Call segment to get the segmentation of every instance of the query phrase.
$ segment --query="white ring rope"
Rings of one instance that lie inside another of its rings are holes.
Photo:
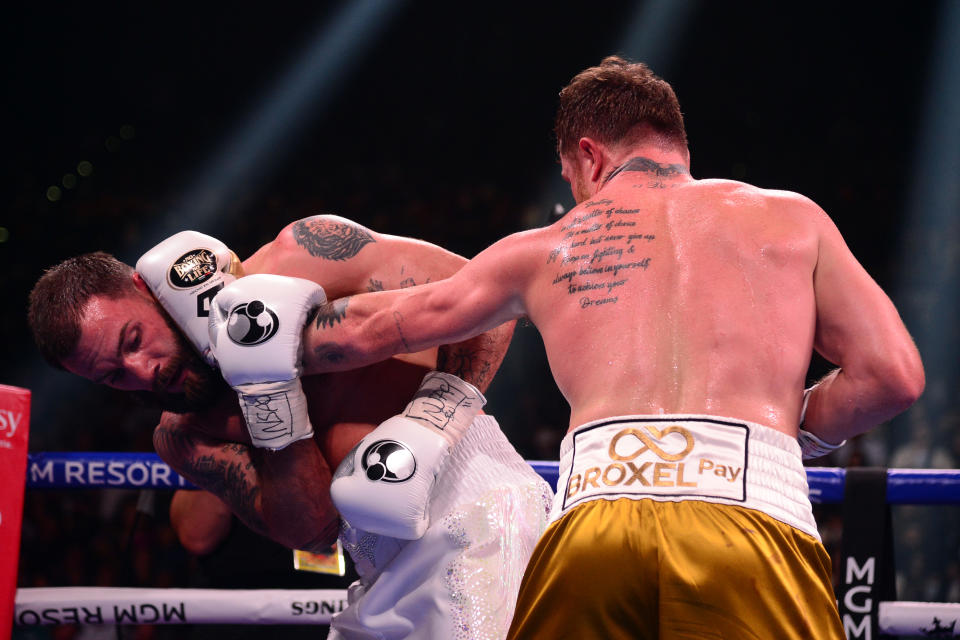
[[[290,590],[270,589],[248,590],[196,589],[154,589],[99,587],[18,588],[15,604],[14,621],[19,625],[92,624],[329,624],[331,616],[347,606],[345,590]],[[960,603],[896,602],[879,603],[879,626],[882,633],[894,635],[931,635],[954,628],[960,620]]]
[[[243,590],[166,588],[160,589],[108,587],[48,587],[17,589],[13,618],[17,625],[86,624],[329,624],[332,615],[347,607],[347,590],[291,590],[271,589]]]

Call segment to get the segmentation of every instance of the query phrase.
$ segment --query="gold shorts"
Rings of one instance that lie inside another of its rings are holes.
[[[842,640],[844,636],[831,585],[830,559],[819,540],[752,508],[694,500],[674,501],[622,498],[615,500],[595,500],[576,506],[551,525],[540,539],[524,575],[508,639],[619,639]]]

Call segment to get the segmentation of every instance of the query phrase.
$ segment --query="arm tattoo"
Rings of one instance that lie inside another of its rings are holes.
[[[472,350],[454,345],[443,345],[438,350],[436,370],[452,374],[481,388],[485,388],[490,374],[491,364],[487,359],[483,358],[481,353],[476,350]]]
[[[262,491],[258,485],[250,482],[249,475],[254,472],[245,447],[238,444],[224,444],[220,450],[227,456],[201,455],[187,462],[187,468],[189,475],[196,478],[199,485],[221,497],[244,522],[261,532],[266,532],[267,528],[256,508],[257,499]],[[245,462],[238,454],[243,453],[247,458]]]
[[[313,256],[330,260],[341,261],[354,257],[366,245],[376,241],[366,229],[358,225],[346,222],[338,222],[314,218],[299,221],[293,225],[293,233],[297,243]]]
[[[261,492],[256,480],[256,472],[247,447],[237,443],[221,443],[215,453],[199,454],[197,450],[198,444],[196,436],[187,429],[174,427],[165,418],[154,431],[153,439],[155,448],[162,458],[169,461],[183,475],[196,485],[218,496],[228,504],[233,512],[249,526],[260,533],[266,534],[267,528],[257,508],[257,500]]]
[[[341,345],[335,342],[327,342],[315,346],[313,352],[315,358],[336,364],[343,362],[347,356],[345,351]]]
[[[345,316],[350,297],[349,296],[324,304],[317,308],[313,321],[317,329],[332,327],[341,321]]]
[[[369,283],[367,287],[367,291],[372,292],[381,291],[385,290],[382,281],[370,278]]]
[[[403,346],[407,353],[411,352],[411,349],[403,333],[402,327],[401,325],[404,319],[401,313],[397,312],[394,312],[393,315],[398,336]]]

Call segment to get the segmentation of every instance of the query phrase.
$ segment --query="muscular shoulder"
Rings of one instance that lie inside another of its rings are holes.
[[[813,200],[797,192],[775,189],[767,189],[739,181],[712,179],[697,181],[691,185],[693,189],[707,196],[717,205],[724,205],[740,210],[755,210],[759,213],[772,214],[802,221],[812,222],[819,218],[825,218],[826,214]]]
[[[499,282],[512,281],[521,289],[527,281],[531,280],[539,269],[550,262],[552,253],[556,250],[559,241],[565,233],[563,227],[565,218],[548,227],[538,228],[512,234],[500,240],[479,254],[470,262],[481,264],[485,270]]]
[[[368,246],[377,242],[379,235],[360,224],[345,218],[333,215],[317,215],[298,220],[288,225],[281,230],[273,241],[263,246],[252,256],[244,262],[245,271],[249,273],[274,272],[277,267],[290,259],[302,255],[325,260],[342,262],[355,257]]]
[[[284,228],[273,241],[263,247],[244,263],[245,273],[272,273],[310,279],[323,286],[331,299],[368,291],[406,287],[449,277],[466,262],[463,258],[430,243],[409,238],[378,233],[354,221],[336,215],[318,215],[295,221]]]
[[[310,279],[325,287],[330,298],[356,293],[364,281],[367,273],[376,261],[376,254],[381,252],[382,236],[353,221],[334,215],[318,215],[298,220],[284,227],[272,241],[262,247],[252,256],[243,263],[245,274],[268,273]]]
[[[370,245],[378,241],[378,235],[362,225],[343,217],[332,215],[317,215],[296,221],[282,230],[276,241],[291,250],[305,251],[313,257],[333,261],[343,261],[353,258]]]

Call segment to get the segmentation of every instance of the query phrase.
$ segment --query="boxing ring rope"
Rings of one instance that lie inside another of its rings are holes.
[[[330,589],[291,590],[287,589],[213,589],[85,587],[18,588],[15,603],[15,624],[22,625],[66,624],[305,624],[313,625],[329,624],[332,615],[347,607],[346,590]]]
[[[346,590],[244,590],[53,587],[17,589],[14,620],[17,625],[60,624],[202,624],[225,623],[281,624],[328,624],[332,616],[346,606]],[[28,489],[145,489],[159,490],[196,489],[153,453],[45,452],[28,455],[27,480]],[[888,469],[886,473],[886,504],[960,504],[960,470]],[[880,632],[895,635],[926,635],[949,632],[960,618],[960,603],[886,601],[878,603],[877,618]],[[820,504],[843,503],[848,471],[842,468],[807,468],[811,502]],[[554,487],[558,477],[557,461],[529,461],[532,467]],[[853,609],[873,606],[848,595]]]

